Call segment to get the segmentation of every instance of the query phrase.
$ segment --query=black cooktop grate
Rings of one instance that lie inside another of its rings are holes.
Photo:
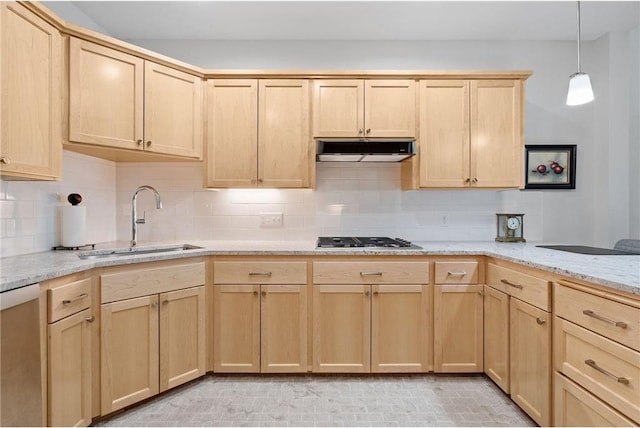
[[[320,248],[417,248],[409,241],[398,238],[380,237],[319,237],[317,246]]]

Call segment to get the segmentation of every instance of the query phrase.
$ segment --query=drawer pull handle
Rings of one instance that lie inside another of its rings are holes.
[[[364,292],[364,295],[368,297],[370,294],[370,293],[368,290]]]
[[[542,318],[538,317],[537,316],[536,321],[538,325],[542,325],[546,323],[546,320]]]
[[[505,284],[510,286],[521,290],[524,288],[523,286],[519,284],[513,283],[505,279],[501,279],[501,283]]]
[[[607,376],[615,380],[619,383],[621,383],[625,385],[629,385],[630,381],[626,378],[622,377],[619,377],[604,369],[597,365],[595,361],[591,359],[587,359],[586,361],[585,359],[585,364],[586,364],[594,369]]]
[[[268,271],[266,272],[249,272],[249,276],[271,276],[272,274],[272,272]]]
[[[91,323],[95,321],[95,316],[92,316],[85,318],[85,321]]]
[[[383,274],[383,272],[360,272],[360,276],[382,276]]]
[[[466,271],[457,272],[453,272],[449,271],[448,270],[447,275],[452,276],[463,276],[467,275]]]
[[[89,296],[88,295],[87,293],[82,293],[74,298],[62,300],[62,304],[70,304],[77,301],[81,300]]]
[[[627,323],[620,321],[615,321],[604,317],[597,314],[590,310],[583,310],[583,314],[588,316],[599,320],[613,325],[620,328],[625,329],[628,327]]]

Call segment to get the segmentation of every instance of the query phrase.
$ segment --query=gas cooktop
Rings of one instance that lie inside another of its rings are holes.
[[[413,244],[409,241],[397,238],[381,237],[319,237],[317,245],[318,248],[365,248],[412,249],[420,249],[421,247]]]

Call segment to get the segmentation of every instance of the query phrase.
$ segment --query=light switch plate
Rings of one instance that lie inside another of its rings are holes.
[[[265,228],[279,228],[283,227],[283,212],[260,212],[260,227]]]

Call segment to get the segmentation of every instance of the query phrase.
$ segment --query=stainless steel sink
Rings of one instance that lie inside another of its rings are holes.
[[[162,247],[131,247],[108,250],[99,250],[82,253],[77,255],[79,258],[84,260],[132,256],[144,254],[152,254],[179,251],[185,251],[197,249],[201,249],[202,247],[186,244],[179,245]]]

